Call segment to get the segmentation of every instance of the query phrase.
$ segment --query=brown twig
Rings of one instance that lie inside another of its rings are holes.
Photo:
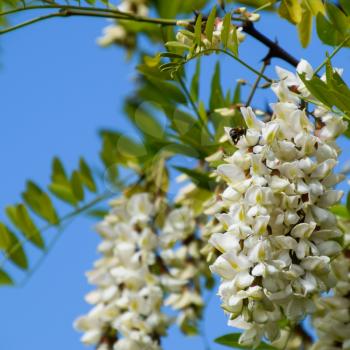
[[[264,62],[266,62],[273,58],[279,58],[285,61],[295,67],[298,65],[299,61],[280,46],[279,47],[278,43],[273,41],[257,30],[254,26],[253,22],[247,21],[243,23],[242,28],[244,32],[253,37],[260,42],[269,48],[269,52],[263,59]]]

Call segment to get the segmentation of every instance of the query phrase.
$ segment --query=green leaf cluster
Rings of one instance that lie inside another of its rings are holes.
[[[0,270],[0,284],[7,285],[14,283],[12,278],[3,269],[4,262],[8,259],[18,267],[24,270],[28,269],[29,265],[28,258],[24,248],[25,242],[29,242],[41,250],[45,250],[45,241],[42,235],[42,230],[38,226],[38,220],[34,218],[34,214],[39,218],[46,223],[47,227],[60,225],[60,218],[55,205],[49,193],[50,192],[58,199],[76,207],[84,200],[84,190],[87,189],[92,192],[97,192],[96,184],[89,166],[83,158],[80,159],[78,168],[68,177],[61,161],[56,156],[52,163],[51,182],[48,187],[49,192],[44,190],[32,181],[27,181],[26,187],[22,195],[23,202],[12,205],[6,207],[6,216],[14,228],[10,228],[7,224],[0,222],[0,249],[3,253],[5,258],[1,263]],[[19,237],[23,235],[23,239]]]

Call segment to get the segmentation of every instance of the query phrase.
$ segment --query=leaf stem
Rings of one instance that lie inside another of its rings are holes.
[[[268,62],[264,61],[260,71],[260,75],[258,76],[257,77],[253,85],[250,93],[246,103],[246,106],[249,106],[252,101],[252,100],[254,96],[258,86],[263,74],[264,74],[266,68],[268,64]]]
[[[56,17],[62,17],[62,14],[58,13],[54,13],[50,14],[41,16],[35,18],[21,23],[17,25],[0,30],[0,35],[13,31],[32,24],[48,19]]]
[[[258,71],[245,62],[239,58],[235,56],[229,52],[223,49],[217,49],[213,48],[211,49],[206,49],[202,51],[188,59],[185,63],[202,55],[203,54],[211,52],[220,52],[225,54],[232,58],[241,64],[249,70],[258,76],[259,76],[268,82],[271,83],[274,81],[265,75],[263,74],[262,74]]]
[[[318,66],[314,72],[314,76],[315,75],[326,65],[327,61],[335,56],[344,46],[349,40],[350,39],[350,35],[348,35],[334,50],[322,63]]]

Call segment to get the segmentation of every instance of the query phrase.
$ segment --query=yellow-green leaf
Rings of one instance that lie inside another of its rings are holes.
[[[325,7],[322,1],[323,0],[303,0],[303,2],[302,4],[306,6],[311,12],[313,16],[315,16],[320,12],[323,14],[325,14]]]
[[[214,6],[211,11],[209,15],[206,23],[205,32],[207,38],[211,43],[213,34],[215,21],[216,17],[216,6]]]
[[[3,223],[0,223],[0,249],[3,250],[14,264],[23,269],[28,269],[28,263],[26,255],[20,242],[14,233],[9,230]]]
[[[326,3],[327,14],[331,22],[338,32],[342,34],[347,34],[349,27],[349,18],[336,6],[330,3]]]
[[[227,48],[230,32],[232,27],[231,22],[231,13],[226,13],[223,20],[223,27],[221,33],[221,40],[224,47]]]
[[[88,165],[83,158],[80,158],[79,165],[79,173],[80,171],[81,180],[86,187],[92,192],[96,192],[97,188],[90,169]]]
[[[202,28],[202,14],[199,14],[196,21],[195,26],[195,32],[194,30],[195,36],[195,44],[199,46],[200,46],[201,42]]]
[[[14,283],[11,277],[2,269],[0,269],[0,285],[13,285]]]
[[[74,170],[71,179],[71,186],[72,192],[77,202],[84,200],[84,192],[82,184],[81,177],[78,171]]]
[[[303,6],[302,13],[302,18],[300,22],[299,22],[297,26],[299,38],[301,43],[304,48],[306,48],[310,42],[312,33],[312,14],[310,10],[305,6]]]
[[[282,17],[286,19],[294,24],[298,24],[301,20],[302,16],[302,10],[301,5],[298,0],[282,0],[280,7],[278,11],[281,17]]]
[[[26,207],[22,204],[17,204],[19,205],[9,206],[6,208],[6,212],[12,223],[23,233],[25,237],[35,245],[40,248],[44,248],[44,242],[42,238],[39,230],[34,223],[29,214]]]
[[[22,197],[29,207],[38,215],[50,223],[56,225],[59,221],[55,210],[52,204],[50,197],[38,186],[32,181],[28,181],[25,192],[22,193]]]

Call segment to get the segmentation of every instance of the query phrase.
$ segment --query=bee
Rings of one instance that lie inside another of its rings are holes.
[[[242,136],[246,135],[246,128],[238,127],[236,128],[234,128],[230,129],[229,134],[234,145],[236,145]]]

